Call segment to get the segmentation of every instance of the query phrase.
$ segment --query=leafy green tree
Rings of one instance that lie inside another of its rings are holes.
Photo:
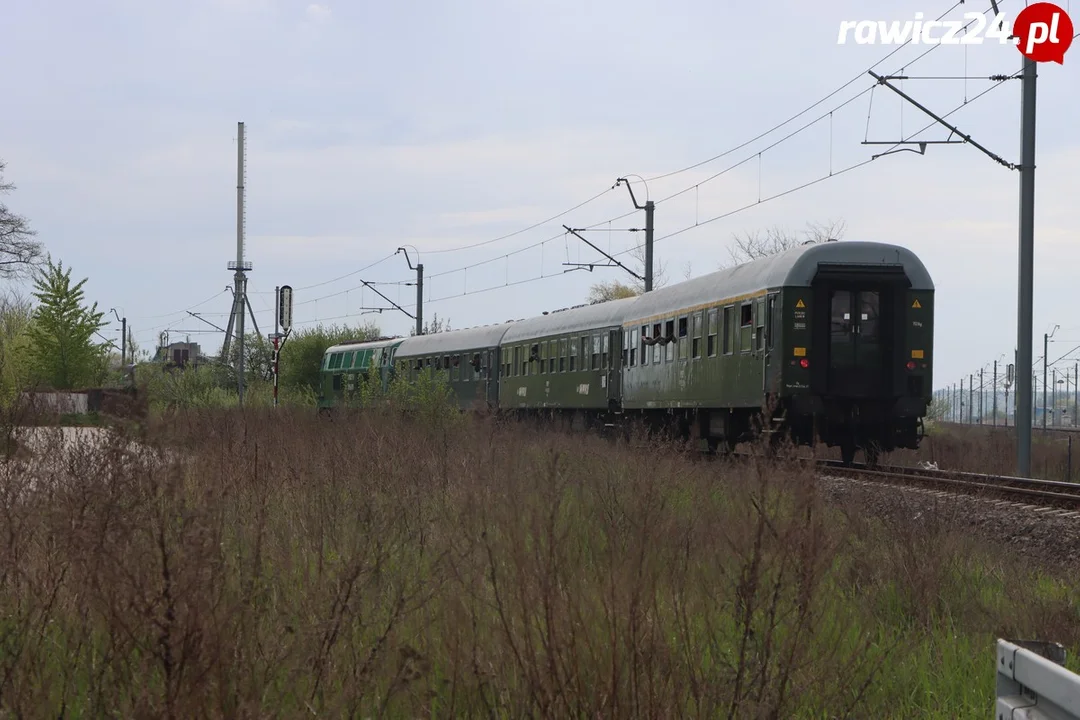
[[[30,302],[14,293],[0,298],[0,405],[7,405],[19,391],[24,390],[29,381],[28,339],[27,332],[31,321],[33,310]]]
[[[643,291],[623,283],[618,280],[612,280],[610,281],[602,281],[591,286],[588,298],[588,303],[598,303],[638,296]]]
[[[36,271],[34,296],[40,303],[35,309],[27,333],[29,340],[29,352],[36,380],[58,390],[72,389],[100,383],[106,372],[106,361],[108,346],[94,343],[94,335],[106,324],[102,320],[104,313],[97,310],[97,304],[87,307],[84,303],[83,287],[87,278],[72,285],[70,268],[65,271],[61,263],[54,264],[50,256],[44,268]]]

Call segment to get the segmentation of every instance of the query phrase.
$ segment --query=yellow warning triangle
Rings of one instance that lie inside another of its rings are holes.
[[[915,309],[921,309],[921,305],[917,299],[913,302],[912,308]]]
[[[796,304],[795,308],[805,308],[805,305],[802,299],[799,299]]]

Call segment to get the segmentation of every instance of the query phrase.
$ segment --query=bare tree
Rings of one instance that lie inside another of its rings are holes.
[[[734,236],[734,244],[729,247],[731,263],[725,267],[741,264],[761,258],[777,254],[802,244],[826,242],[831,239],[841,240],[846,230],[846,223],[842,220],[823,223],[808,223],[806,229],[799,233],[775,226],[764,231],[757,231]]]
[[[437,313],[433,313],[431,318],[424,323],[423,333],[427,335],[450,331],[451,329],[449,320],[441,319],[438,317]],[[410,336],[415,336],[415,325],[410,330]]]
[[[11,279],[27,276],[42,259],[42,244],[34,239],[37,233],[31,229],[27,219],[11,211],[4,203],[0,202],[0,278]],[[5,163],[0,160],[0,194],[6,194],[15,189],[15,184],[3,180]]]
[[[599,282],[591,286],[588,297],[589,303],[595,303],[635,296],[643,294],[645,290],[645,282],[631,276],[624,282],[617,279]],[[627,263],[636,274],[645,277],[645,246],[641,245],[632,249],[629,254],[633,259],[633,263]],[[658,260],[654,252],[653,289],[662,287],[667,283],[666,270],[666,264]]]

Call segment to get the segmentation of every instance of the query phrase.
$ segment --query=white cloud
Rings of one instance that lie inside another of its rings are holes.
[[[317,23],[328,21],[331,16],[331,10],[329,6],[324,4],[312,3],[307,6],[305,13],[309,21]]]

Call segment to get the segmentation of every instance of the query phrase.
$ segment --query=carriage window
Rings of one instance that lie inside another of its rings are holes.
[[[626,367],[629,361],[630,335],[624,330],[621,331],[622,341],[622,366]]]
[[[675,346],[677,341],[675,341],[675,324],[674,320],[668,320],[665,324],[665,337],[672,341],[669,342],[665,345],[664,358],[666,362],[670,362],[674,360],[675,354]]]
[[[879,296],[877,292],[864,291],[859,293],[860,306],[859,327],[859,336],[865,340],[876,340],[878,335],[879,321]]]
[[[756,325],[756,332],[757,348],[760,352],[764,347],[765,335],[765,301],[763,297],[755,303]]]
[[[697,359],[701,357],[702,318],[702,313],[699,311],[692,316],[692,328],[693,332],[692,349],[691,357]]]
[[[566,372],[567,356],[567,350],[568,342],[566,338],[561,338],[559,341],[559,366],[558,371],[561,373]]]
[[[658,342],[652,346],[653,351],[652,356],[652,363],[657,364],[662,361],[663,346]],[[655,341],[663,336],[662,323],[655,323],[653,326],[653,332],[652,337]]]
[[[610,349],[609,346],[609,334],[605,332],[600,334],[601,340],[601,366],[604,370],[608,368],[608,361]]]
[[[717,351],[717,318],[718,312],[716,308],[708,310],[707,319],[707,356],[714,357]]]
[[[724,338],[723,352],[726,356],[732,354],[734,350],[735,326],[734,319],[734,306],[726,306],[724,310],[723,332]]]
[[[341,367],[342,353],[336,353],[331,356],[328,366],[328,369],[337,369]]]
[[[573,372],[577,371],[577,360],[579,348],[579,344],[576,338],[569,338],[569,372]]]
[[[556,373],[556,365],[558,349],[558,340],[549,340],[548,362],[548,373]]]
[[[690,349],[689,344],[688,318],[684,316],[678,319],[679,337],[679,341],[677,345],[678,356],[682,360],[688,359]]]
[[[752,348],[752,303],[748,302],[742,305],[740,309],[740,327],[739,348],[741,352],[749,352]]]
[[[601,347],[599,334],[594,334],[592,337],[592,344],[591,367],[592,370],[599,370],[600,368]]]
[[[540,374],[546,374],[547,370],[548,342],[546,341],[540,344],[539,365],[539,370]]]
[[[852,319],[850,315],[851,305],[850,293],[846,291],[837,291],[832,295],[831,310],[831,335],[846,335],[851,332],[852,326]]]
[[[632,366],[636,365],[637,350],[639,342],[639,330],[635,328],[630,332],[629,353],[629,365]]]

